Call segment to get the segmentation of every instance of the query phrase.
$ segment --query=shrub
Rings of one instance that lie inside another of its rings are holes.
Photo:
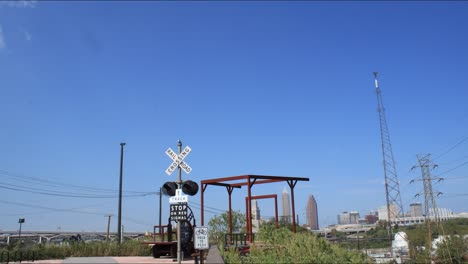
[[[231,250],[224,253],[226,263],[368,263],[371,261],[358,252],[347,250],[336,245],[331,244],[325,240],[316,236],[311,233],[298,233],[294,234],[290,230],[283,228],[276,230],[268,226],[263,226],[260,230],[258,237],[260,241],[258,241],[251,247],[250,254],[244,257],[240,256],[235,251]]]
[[[67,257],[117,256],[151,256],[151,248],[147,245],[141,244],[137,241],[127,241],[119,245],[118,243],[96,242],[87,243],[81,242],[61,245],[51,244],[43,244],[35,245],[27,249],[26,248],[9,250],[10,256],[14,256],[15,252],[22,252],[24,256],[30,256],[34,251],[34,258],[38,260],[49,259],[63,259]]]

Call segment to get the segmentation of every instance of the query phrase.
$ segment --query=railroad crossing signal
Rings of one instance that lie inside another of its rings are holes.
[[[175,221],[183,221],[187,220],[187,203],[180,203],[176,204],[171,204],[170,207],[170,218]]]
[[[179,202],[187,203],[188,201],[188,196],[182,194],[182,190],[180,189],[176,189],[175,194],[175,196],[171,196],[169,199],[169,203],[171,204],[181,203]],[[172,209],[172,204],[171,206]]]
[[[167,175],[171,175],[178,166],[182,169],[188,174],[190,173],[192,169],[188,164],[183,161],[186,157],[191,151],[191,148],[187,145],[182,152],[178,155],[170,148],[166,149],[166,153],[173,161],[170,165],[165,171]]]
[[[181,187],[183,189],[177,189],[177,184],[178,183],[170,181],[163,184],[162,190],[163,194],[173,197],[182,195],[182,192],[188,195],[192,196],[196,194],[197,194],[199,187],[197,183],[193,181],[189,180],[182,182]]]

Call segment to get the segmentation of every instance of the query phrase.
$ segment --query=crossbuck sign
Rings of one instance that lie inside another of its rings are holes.
[[[186,157],[191,151],[191,148],[187,145],[182,152],[178,155],[170,148],[167,149],[166,153],[173,161],[169,167],[165,171],[167,175],[171,175],[178,166],[179,166],[188,174],[190,173],[192,169],[188,164],[183,161]]]

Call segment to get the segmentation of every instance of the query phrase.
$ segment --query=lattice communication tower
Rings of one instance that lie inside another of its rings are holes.
[[[380,125],[382,149],[384,173],[387,211],[388,233],[390,237],[392,234],[392,228],[404,214],[399,185],[396,169],[389,132],[386,119],[385,111],[377,77],[378,73],[374,72],[375,83],[378,105],[379,121]]]

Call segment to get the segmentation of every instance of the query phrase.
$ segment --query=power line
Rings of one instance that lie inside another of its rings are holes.
[[[438,164],[442,165],[447,165],[451,164],[464,160],[468,158],[468,155],[465,156],[454,160],[452,160],[447,162],[441,163]]]
[[[440,176],[446,174],[459,168],[467,164],[468,164],[468,161],[465,162],[453,168],[443,172],[437,175],[438,176]]]
[[[204,209],[205,212],[208,212],[216,215],[220,213],[219,212],[211,211],[213,210]],[[192,204],[189,206],[194,207],[196,208],[194,209],[201,209],[201,207],[197,205]],[[226,212],[227,211],[222,211],[222,213]],[[192,203],[194,202],[189,202]]]
[[[440,197],[443,198],[451,198],[455,197],[468,196],[468,193],[456,194],[452,194],[448,193],[450,194],[444,194]]]
[[[27,212],[16,214],[1,214],[0,216],[7,216],[26,215],[38,215],[59,211],[63,211],[62,209],[58,209],[51,208],[41,211],[31,212]],[[107,202],[103,203],[101,203],[88,205],[74,208],[71,208],[71,210],[83,209],[93,207],[107,205]],[[4,201],[0,201],[1,202],[9,204],[13,204],[28,207],[34,208],[34,209],[38,208],[38,206],[15,202]],[[131,198],[127,198],[127,200],[135,199],[140,197],[129,197]]]
[[[79,211],[76,209],[64,209],[47,207],[39,205],[27,204],[23,203],[0,200],[0,203],[9,204],[26,207],[33,208],[37,208],[42,209],[49,210],[52,212],[68,212],[85,214],[98,215],[102,215],[102,213],[96,213],[83,211]]]
[[[442,178],[445,180],[462,179],[468,178],[468,176],[461,176],[459,177],[450,177]]]
[[[0,185],[0,188],[15,191],[25,192],[51,196],[67,197],[78,198],[90,198],[94,199],[99,198],[116,198],[119,196],[115,195],[99,195],[77,194],[69,194],[58,192],[53,192],[46,190],[33,190],[38,188],[33,188],[21,186],[18,187],[20,188],[13,187],[9,187],[4,185]],[[150,193],[149,193],[130,195],[126,195],[123,197],[138,197],[152,195],[156,193],[154,192]]]
[[[452,146],[446,151],[434,158],[433,161],[434,161],[440,158],[449,153],[460,145],[467,140],[468,140],[468,136],[465,137]]]
[[[205,205],[204,204],[204,208],[208,208],[214,210],[222,212],[226,212],[228,210],[217,209],[219,208],[212,207]],[[195,203],[197,202],[190,201],[190,203],[194,204],[200,208],[201,207],[200,203]]]
[[[31,182],[37,184],[54,187],[58,187],[59,186],[74,189],[86,191],[103,193],[101,192],[118,192],[118,190],[103,188],[94,187],[88,186],[76,185],[72,184],[53,181],[36,177],[33,177],[21,175],[9,172],[4,170],[0,170],[0,174],[4,175],[8,177],[18,179],[22,181],[20,182],[26,182],[24,181]],[[124,191],[127,193],[147,193],[149,192],[135,191]]]

